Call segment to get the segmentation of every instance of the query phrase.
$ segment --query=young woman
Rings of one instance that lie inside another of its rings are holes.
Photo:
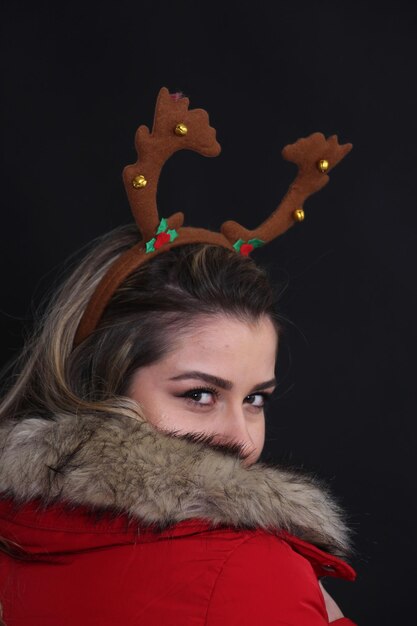
[[[165,624],[172,626],[315,626],[352,624],[321,585],[325,575],[354,581],[355,573],[347,561],[353,552],[345,514],[323,481],[298,469],[260,463],[265,436],[265,407],[276,386],[274,371],[281,330],[275,294],[266,274],[249,256],[215,243],[189,242],[164,250],[121,277],[90,331],[80,336],[81,319],[91,324],[91,306],[99,285],[108,285],[108,272],[142,241],[136,225],[119,228],[98,240],[83,261],[61,285],[18,361],[0,407],[0,599],[6,626],[158,626]]]
[[[320,626],[334,620],[341,624],[352,624],[330,600],[318,581],[328,575],[353,580],[354,571],[343,559],[349,554],[348,532],[340,508],[322,483],[301,471],[258,463],[265,437],[265,405],[275,386],[274,369],[280,333],[274,294],[264,271],[250,259],[218,246],[191,244],[172,249],[144,264],[117,289],[95,333],[74,350],[73,337],[83,310],[103,270],[138,239],[136,227],[124,227],[103,238],[63,285],[47,311],[41,329],[26,349],[20,364],[20,374],[4,398],[1,409],[0,504],[0,534],[6,541],[0,565],[0,592],[6,626],[139,625],[179,625],[262,624]]]

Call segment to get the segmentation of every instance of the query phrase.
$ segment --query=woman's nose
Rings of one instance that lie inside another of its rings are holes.
[[[251,453],[254,449],[254,445],[249,430],[248,425],[243,406],[241,404],[240,407],[229,407],[225,421],[225,428],[223,431],[224,436],[230,441],[243,445],[244,447],[245,456]]]

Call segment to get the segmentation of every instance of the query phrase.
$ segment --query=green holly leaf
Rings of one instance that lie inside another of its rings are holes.
[[[238,252],[240,251],[241,246],[244,242],[244,240],[243,239],[239,239],[233,244],[233,248]]]
[[[260,239],[255,238],[248,241],[249,244],[253,245],[254,248],[257,248],[262,246],[266,243],[264,241]]]
[[[249,239],[248,243],[252,244],[254,248],[259,248],[264,245],[265,242],[261,239]]]
[[[147,242],[146,243],[146,253],[148,253],[154,251],[155,251],[154,244],[156,240],[156,238],[153,238]]]
[[[161,218],[156,234],[158,234],[162,232],[165,232],[167,228],[167,221],[165,218]]]
[[[170,235],[170,242],[174,241],[178,236],[178,234],[176,230],[174,229],[169,229],[165,232]]]

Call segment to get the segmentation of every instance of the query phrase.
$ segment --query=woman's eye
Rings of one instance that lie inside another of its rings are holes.
[[[260,393],[256,394],[253,394],[246,397],[255,399],[254,401],[250,402],[251,405],[256,407],[259,408],[264,408],[269,400],[270,398],[270,394],[264,393]]]
[[[213,395],[217,397],[219,396],[219,392],[215,389],[205,388],[197,388],[188,391],[180,396],[185,398],[195,405],[204,406],[210,406],[212,403],[212,399]]]

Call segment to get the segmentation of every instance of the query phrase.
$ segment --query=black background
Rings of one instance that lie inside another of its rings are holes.
[[[228,218],[253,228],[274,209],[294,176],[295,167],[280,158],[281,147],[317,130],[354,143],[354,149],[332,173],[329,185],[305,203],[306,219],[277,240],[251,254],[284,286],[280,312],[289,319],[278,366],[279,396],[268,415],[264,460],[296,464],[326,479],[350,515],[359,556],[353,564],[359,575],[355,583],[325,578],[325,585],[347,616],[362,625],[415,624],[415,409],[416,217],[417,178],[416,129],[416,3],[270,2],[136,2],[45,3],[13,2],[2,12],[2,131],[4,142],[2,169],[2,283],[0,308],[1,362],[6,363],[21,346],[23,329],[29,329],[33,309],[58,275],[65,259],[94,237],[132,219],[121,180],[123,165],[134,161],[133,136],[139,123],[151,124],[156,94],[161,86],[183,91],[191,100],[191,107],[207,108],[223,152],[213,160],[191,153],[178,153],[164,168],[158,196],[161,216],[183,209],[187,224],[217,229]]]

